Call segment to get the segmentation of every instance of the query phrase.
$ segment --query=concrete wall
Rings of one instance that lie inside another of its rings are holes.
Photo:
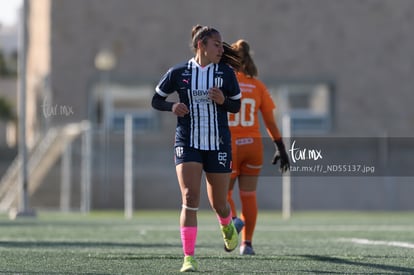
[[[225,41],[231,42],[243,37],[251,43],[261,77],[269,83],[277,79],[302,79],[323,78],[332,80],[337,86],[335,127],[338,133],[346,135],[373,135],[385,131],[392,135],[413,135],[411,124],[414,112],[407,99],[413,97],[411,90],[413,82],[411,75],[414,65],[408,57],[414,45],[410,27],[414,22],[414,3],[409,0],[386,1],[368,0],[333,1],[329,0],[270,1],[181,1],[180,5],[160,0],[150,1],[120,0],[78,0],[70,1],[59,0],[51,2],[50,36],[52,89],[57,104],[75,106],[75,115],[69,118],[60,117],[55,120],[76,120],[86,117],[88,84],[98,76],[94,64],[94,57],[101,48],[108,47],[114,50],[118,57],[118,63],[113,76],[125,76],[143,81],[158,79],[171,65],[191,57],[189,45],[191,27],[198,23],[215,26],[221,31]],[[46,1],[33,1],[32,6],[45,5]],[[49,60],[38,57],[43,63]],[[34,46],[42,47],[43,43]]]
[[[277,82],[323,79],[333,82],[336,88],[334,103],[334,127],[329,136],[361,136],[374,137],[382,135],[408,137],[413,137],[414,96],[412,92],[414,63],[410,58],[414,44],[414,37],[411,30],[414,22],[414,2],[410,0],[311,0],[212,1],[114,0],[67,0],[40,1],[31,1],[32,11],[31,16],[32,24],[38,24],[37,20],[50,23],[35,25],[46,33],[43,40],[32,45],[30,49],[34,64],[47,69],[37,74],[32,68],[30,73],[40,76],[50,76],[50,87],[54,106],[70,106],[74,112],[69,116],[58,114],[50,117],[51,124],[56,125],[88,118],[92,87],[99,81],[100,74],[94,66],[94,57],[103,48],[110,48],[117,55],[117,65],[110,75],[110,81],[154,85],[169,67],[192,56],[189,46],[191,27],[196,24],[211,25],[220,30],[225,41],[232,42],[240,38],[248,40],[252,47],[261,78],[270,86]],[[158,198],[162,198],[163,206],[170,207],[179,199],[170,148],[175,120],[170,114],[162,113],[160,117],[160,130],[146,134],[146,144],[137,144],[137,154],[142,153],[141,148],[153,159],[142,164],[143,170],[137,174],[138,204],[144,207],[161,207]],[[339,184],[342,180],[336,180],[334,185],[313,179],[300,179],[295,185],[295,203],[297,208],[359,208],[366,209],[388,207],[385,199],[387,189],[375,188],[378,201],[372,204],[355,198],[355,185]],[[395,201],[402,201],[398,208],[413,208],[414,204],[405,202],[402,195],[412,191],[406,181],[398,177],[394,190],[402,190]],[[275,198],[280,202],[280,178],[276,178],[276,195],[269,198],[270,190],[261,191],[260,203],[273,208]],[[382,180],[362,180],[359,189],[361,198],[371,198],[373,186],[377,183],[382,185]],[[171,186],[175,192],[170,204],[163,194],[165,186]],[[119,201],[114,204],[107,202],[97,203],[99,207],[120,205]],[[43,9],[51,18],[45,19],[39,11]],[[37,55],[36,51],[44,51],[46,46],[46,55]],[[118,177],[112,180],[118,184],[122,179]],[[96,183],[97,192],[103,189]],[[119,190],[119,185],[114,184],[114,190]],[[148,193],[157,197],[149,199]],[[32,32],[31,36],[37,36],[38,32]]]

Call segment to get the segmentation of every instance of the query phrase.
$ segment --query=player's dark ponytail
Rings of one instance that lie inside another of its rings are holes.
[[[197,45],[199,38],[200,34],[200,30],[204,27],[202,26],[198,24],[198,25],[193,26],[191,34],[191,41],[190,46],[193,51],[194,51],[197,49]]]
[[[224,52],[221,61],[229,65],[235,69],[236,70],[240,70],[240,69],[242,65],[242,59],[238,52],[231,47],[228,43],[224,42],[223,43]]]

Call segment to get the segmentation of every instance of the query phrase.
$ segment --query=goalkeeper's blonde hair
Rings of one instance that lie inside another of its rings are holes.
[[[249,43],[247,41],[240,39],[231,45],[232,49],[238,53],[238,54],[241,58],[241,65],[237,70],[252,78],[258,76],[258,71],[256,66],[251,55]]]

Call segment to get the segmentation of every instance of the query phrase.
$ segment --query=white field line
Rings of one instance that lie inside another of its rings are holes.
[[[414,226],[410,225],[276,225],[272,226],[259,224],[255,227],[257,232],[330,232],[400,232],[414,232]],[[141,225],[126,225],[116,226],[120,230],[155,231],[179,231],[179,225],[166,225],[164,226],[143,224]],[[199,225],[199,231],[215,231],[219,230],[218,223],[209,225],[203,224]]]
[[[356,244],[367,245],[376,245],[389,246],[407,248],[414,249],[414,243],[405,242],[389,241],[378,241],[366,239],[355,238],[352,238],[348,239],[340,239],[340,241],[351,242]]]
[[[414,232],[414,226],[410,225],[287,225],[263,226],[257,225],[256,229],[261,231],[290,232],[350,232],[360,231],[377,232],[401,232],[399,231],[406,232]]]

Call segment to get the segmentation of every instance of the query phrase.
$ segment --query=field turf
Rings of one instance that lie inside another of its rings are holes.
[[[196,251],[196,257],[200,266],[199,273],[210,274],[414,274],[414,212],[294,212],[290,220],[282,220],[280,212],[260,212],[254,239],[255,256],[239,256],[237,250],[227,254],[223,249],[223,243],[217,221],[212,211],[206,210],[199,213],[199,230]],[[36,218],[20,218],[12,221],[4,214],[0,215],[0,274],[177,274],[182,262],[182,254],[178,223],[179,211],[136,211],[132,220],[125,220],[122,212],[95,212],[85,215],[77,213],[38,212]]]

